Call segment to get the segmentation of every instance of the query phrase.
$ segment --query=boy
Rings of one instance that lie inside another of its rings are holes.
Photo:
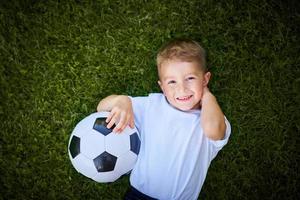
[[[121,132],[127,125],[131,127],[136,126],[141,136],[141,147],[137,162],[131,173],[130,180],[131,187],[124,199],[170,199],[188,200],[197,199],[206,176],[209,165],[220,149],[227,143],[231,130],[230,126],[214,96],[207,87],[211,74],[206,68],[205,53],[201,46],[193,40],[177,39],[166,44],[159,52],[157,58],[157,63],[159,79],[158,83],[163,93],[150,94],[146,97],[131,97],[120,95],[112,95],[100,100],[97,111],[111,111],[107,119],[108,129],[116,123],[115,132]]]

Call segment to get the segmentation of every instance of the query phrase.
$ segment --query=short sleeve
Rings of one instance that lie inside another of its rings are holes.
[[[219,150],[220,151],[228,142],[231,132],[231,126],[229,122],[225,116],[224,115],[225,120],[226,128],[225,136],[224,137],[222,140],[218,140],[214,141],[215,140],[210,140],[210,144],[211,142],[213,149],[212,147],[213,151],[212,149],[213,156],[214,158],[217,154]]]
[[[147,106],[148,100],[149,98],[145,96],[146,97],[131,97],[129,96],[130,100],[131,98],[133,108],[134,116],[134,120],[135,126],[138,130],[140,132],[141,125],[143,121],[145,114],[144,115]]]

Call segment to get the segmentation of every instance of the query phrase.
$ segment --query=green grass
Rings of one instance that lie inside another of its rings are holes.
[[[196,0],[174,1],[144,0],[110,1],[106,0],[90,1],[52,1],[17,0],[0,3],[0,168],[0,199],[121,199],[129,184],[128,176],[112,184],[98,184],[77,173],[73,168],[68,158],[67,147],[69,136],[76,123],[95,110],[100,99],[112,93],[136,96],[158,91],[155,61],[156,52],[163,43],[174,37],[189,37],[202,43],[208,53],[209,66],[214,76],[209,86],[220,103],[232,126],[232,135],[229,142],[212,163],[200,195],[200,199],[299,199],[299,151],[297,147],[299,143],[300,73],[299,46],[300,4],[296,1],[255,0],[251,1],[230,1]]]

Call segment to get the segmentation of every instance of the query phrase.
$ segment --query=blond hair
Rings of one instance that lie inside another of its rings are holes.
[[[163,46],[158,52],[156,60],[158,69],[160,69],[162,64],[166,61],[171,60],[175,60],[187,62],[195,62],[199,64],[200,69],[204,71],[205,72],[207,71],[206,62],[206,58],[205,60],[206,55],[205,51],[200,45],[200,44],[193,40],[189,39],[174,39],[176,40],[172,40]]]

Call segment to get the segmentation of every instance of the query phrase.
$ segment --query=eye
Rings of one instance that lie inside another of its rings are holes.
[[[195,77],[191,76],[192,77],[188,77],[187,80],[192,80],[197,79]]]
[[[175,80],[171,80],[166,83],[168,84],[175,84],[177,82]]]

